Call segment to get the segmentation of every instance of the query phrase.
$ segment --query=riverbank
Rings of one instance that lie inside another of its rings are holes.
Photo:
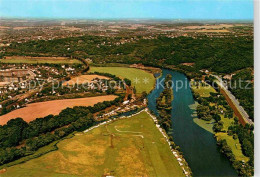
[[[104,122],[94,128],[89,129],[83,133],[75,133],[75,136],[69,139],[62,141],[57,144],[58,150],[49,153],[22,164],[7,168],[5,172],[1,176],[6,177],[19,175],[26,176],[47,176],[63,174],[70,176],[76,175],[81,177],[88,173],[92,176],[179,176],[185,176],[182,168],[170,149],[169,144],[155,125],[154,122],[145,109],[130,116],[126,116],[119,119]]]
[[[172,147],[176,147],[174,143],[172,143],[174,142],[169,140],[168,135],[165,134],[167,133],[163,131],[163,130],[158,123],[158,121],[156,121],[156,126],[166,139],[166,140],[170,146],[171,150],[173,153],[176,158],[177,156],[178,161],[180,166],[182,166],[183,171],[186,176],[190,176],[191,175],[191,171],[189,167],[188,166],[187,162],[184,160],[183,155],[182,157],[180,152],[179,154],[177,150],[173,150],[174,148]],[[171,89],[169,92],[169,100],[168,98],[169,105],[173,98],[173,92]],[[163,74],[161,73],[157,75],[158,76],[154,75],[157,79],[159,77]],[[153,89],[156,89],[156,83],[153,84]],[[108,72],[113,72],[109,69],[111,68],[105,68],[108,69]],[[111,123],[110,122],[112,121],[108,121],[103,124]],[[164,99],[164,103],[168,102],[166,100],[168,99]],[[123,118],[128,118],[128,116],[124,117],[121,118],[125,119]],[[112,68],[115,69],[116,69],[116,67]],[[171,125],[171,124],[172,123],[168,124]],[[170,80],[172,79],[171,77]],[[149,92],[150,93],[152,90]],[[122,69],[124,69],[123,67]],[[95,128],[97,128],[96,126]],[[170,121],[170,118],[169,119]]]
[[[209,115],[212,116],[211,120],[202,120],[203,118],[202,116],[199,120],[200,122],[198,125],[207,130],[210,130],[214,135],[220,148],[220,150],[230,161],[233,166],[237,171],[241,175],[249,175],[250,173],[245,174],[242,170],[247,162],[249,162],[249,158],[243,154],[242,146],[236,134],[235,134],[230,131],[230,127],[234,126],[237,122],[235,115],[231,110],[231,109],[221,94],[217,92],[210,86],[202,81],[198,88],[195,84],[191,88],[193,92],[194,98],[201,104],[197,104],[194,108],[197,115],[198,106],[200,106],[200,111],[202,106],[204,109],[209,108]],[[208,89],[208,94],[205,95],[205,89]],[[212,126],[211,128],[206,125],[210,123]]]
[[[188,164],[183,156],[180,151],[176,150],[174,142],[170,140],[168,135],[167,134],[163,129],[164,128],[161,128],[158,122],[158,119],[148,111],[148,108],[146,109],[145,110],[153,120],[156,125],[156,126],[163,136],[167,142],[170,148],[172,153],[177,159],[179,164],[182,168],[183,172],[184,172],[185,176],[192,176],[192,172],[188,165]]]
[[[184,158],[178,150],[174,149],[175,146],[173,146],[174,142],[170,140],[166,132],[161,127],[158,122],[158,119],[153,115],[149,112],[148,108],[146,108],[138,112],[128,116],[122,116],[118,118],[116,118],[110,119],[88,129],[82,132],[86,133],[99,127],[105,125],[112,123],[114,121],[116,121],[122,119],[127,119],[136,116],[145,111],[152,119],[154,122],[156,127],[160,132],[163,136],[166,142],[167,142],[172,153],[174,155],[182,169],[186,177],[191,176],[192,176],[192,174],[191,170],[188,165]]]
[[[172,106],[171,117],[173,129],[170,131],[176,145],[179,146],[185,159],[189,165],[191,169],[193,176],[237,176],[236,172],[232,167],[227,159],[219,151],[214,136],[209,132],[203,129],[193,122],[193,115],[194,111],[189,106],[195,103],[190,89],[189,87],[183,87],[179,89],[173,87],[174,98],[172,102]],[[148,108],[158,117],[158,111],[156,107],[156,100],[163,91],[163,87],[159,85],[148,96]],[[161,77],[156,80],[159,82],[166,77],[167,73],[172,75],[172,80],[175,86],[177,81],[181,81],[185,84],[188,80],[185,75],[171,70],[164,69]]]

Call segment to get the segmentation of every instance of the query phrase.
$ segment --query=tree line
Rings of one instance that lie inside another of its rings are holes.
[[[170,115],[172,108],[171,103],[173,99],[173,91],[171,85],[172,76],[169,74],[167,74],[167,75],[164,82],[164,89],[163,91],[157,99],[156,101],[156,105],[159,112],[159,124],[165,129],[166,133],[168,133],[172,126],[171,117],[171,113]]]
[[[71,108],[67,108],[63,110],[57,116],[49,115],[43,118],[38,118],[28,123],[21,118],[12,119],[8,121],[6,125],[0,126],[0,164],[2,165],[20,158],[34,153],[38,149],[52,142],[60,139],[66,136],[74,131],[80,131],[99,123],[93,118],[93,114],[113,105],[119,105],[123,100],[124,96],[121,95],[112,101],[105,101],[101,103],[98,103],[93,106],[83,107],[85,106],[78,106]]]
[[[253,70],[249,68],[247,68],[238,72],[233,76],[229,85],[229,89],[239,101],[241,105],[246,111],[251,119],[254,120],[254,93],[253,74]]]
[[[226,139],[217,139],[217,143],[220,148],[220,151],[229,159],[233,166],[241,176],[253,176],[254,146],[254,140],[253,127],[248,124],[244,126],[238,123],[238,118],[234,117],[234,124],[232,124],[228,127],[228,131],[223,130],[224,126],[224,122],[221,119],[219,114],[223,114],[225,119],[226,118],[230,119],[233,118],[233,111],[230,107],[225,99],[225,97],[218,92],[214,93],[211,92],[209,97],[202,97],[197,93],[192,90],[193,95],[195,100],[197,100],[199,104],[197,107],[197,112],[198,118],[202,119],[206,121],[215,120],[213,127],[214,133],[221,132],[228,133],[228,135],[233,137],[233,139],[238,139],[241,145],[242,149],[242,153],[250,159],[249,162],[243,162],[236,159],[231,149],[227,143]],[[210,103],[216,103],[212,106]]]
[[[236,159],[231,149],[228,145],[226,140],[224,139],[220,139],[216,142],[220,147],[221,152],[227,156],[227,157],[231,162],[233,166],[238,172],[240,176],[247,176],[249,177],[254,175],[254,140],[253,127],[248,124],[246,124],[246,126],[239,124],[237,119],[236,118],[235,123],[228,128],[228,134],[234,138],[234,140],[238,138],[241,145],[243,154],[248,157],[249,157],[249,162],[240,161]]]
[[[105,76],[111,78],[115,81],[121,84],[125,84],[124,83],[129,86],[131,86],[131,80],[127,78],[125,78],[122,80],[118,77],[115,75],[108,73],[96,72],[96,71],[92,73],[89,74],[93,74]],[[119,85],[120,87],[123,85]],[[123,82],[120,82],[121,81]]]
[[[13,42],[10,46],[5,48],[7,50],[3,55],[40,56],[43,54],[50,56],[70,56],[82,58],[90,58],[96,63],[112,62],[129,63],[141,63],[151,65],[156,65],[160,66],[165,65],[179,65],[183,63],[195,63],[194,67],[196,70],[205,69],[219,73],[231,73],[244,68],[253,67],[253,36],[229,36],[221,38],[202,36],[194,38],[190,37],[183,37],[169,38],[164,36],[160,36],[155,39],[141,39],[135,42],[118,45],[115,44],[121,40],[113,37],[89,36],[81,36],[79,37],[72,37],[61,39],[56,39],[49,41],[39,40],[26,42],[21,44]],[[70,50],[67,49],[69,45]],[[99,45],[105,42],[105,44]]]

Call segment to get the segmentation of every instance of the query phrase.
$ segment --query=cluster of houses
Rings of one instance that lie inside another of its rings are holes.
[[[107,118],[112,117],[110,116],[115,116],[121,113],[127,112],[133,110],[138,109],[136,108],[140,108],[140,106],[138,105],[132,104],[134,105],[128,104],[131,102],[128,100],[124,102],[123,101],[123,105],[122,107],[118,107],[115,109],[107,113],[103,114],[99,116],[97,116],[98,119]]]
[[[85,130],[84,133],[86,133],[94,129],[99,127],[99,126],[107,124],[115,120],[129,118],[137,115],[144,111],[145,110],[142,110],[129,116],[122,116],[118,118],[116,118],[110,119],[99,124],[95,126],[91,127],[90,128]]]
[[[107,91],[109,87],[109,80],[97,78],[92,79],[91,81],[87,80],[83,82],[81,82],[78,80],[75,81],[71,80],[64,82],[63,85],[65,86],[79,89],[80,88],[88,90],[101,90],[103,92]],[[117,89],[117,87],[116,87],[113,89]],[[82,87],[79,86],[83,85],[82,86]]]
[[[133,68],[144,69],[146,67],[142,64],[133,64],[128,67]]]
[[[134,37],[130,38],[129,39],[127,38],[123,38],[116,42],[106,41],[101,42],[101,43],[96,45],[96,47],[100,48],[100,46],[107,46],[112,47],[110,46],[115,45],[117,46],[122,45],[124,44],[133,42],[139,40],[138,38]]]
[[[26,69],[17,69],[14,68],[10,69],[0,70],[0,82],[21,82],[28,79],[33,79],[34,77],[33,73],[30,70]]]
[[[88,86],[88,89],[94,90],[92,89],[97,89],[97,88],[102,90],[102,92],[104,92],[108,90],[108,84],[103,82],[103,79],[95,78],[96,79],[92,79]]]
[[[58,68],[51,66],[41,65],[19,64],[3,64],[0,71],[0,102],[9,99],[11,99],[20,94],[25,93],[31,89],[35,89],[38,85],[42,85],[43,83],[50,82],[54,81],[55,78],[60,77],[60,75],[64,72],[68,74],[68,73],[75,72],[75,68],[68,66],[60,68]]]
[[[26,82],[29,80],[31,80],[35,79],[35,75],[31,70],[23,68],[21,69],[14,68],[10,68],[8,69],[0,70],[0,94],[6,94],[13,91],[17,91],[19,89],[25,89],[27,84]]]
[[[16,42],[21,43],[33,40],[45,40],[45,41],[59,38],[63,38],[75,36],[80,36],[84,34],[81,34],[85,32],[80,28],[77,28],[77,30],[70,30],[70,28],[63,28],[65,27],[54,24],[56,25],[49,25],[47,24],[46,26],[42,25],[38,26],[30,26],[33,24],[29,24],[30,22],[29,23],[28,21],[28,26],[22,26],[12,27],[6,24],[6,28],[2,30],[5,31],[12,31],[7,33],[4,32],[2,36],[2,41],[0,44],[0,46],[9,46],[12,42]]]
[[[223,76],[222,78],[226,80],[231,80],[232,78],[235,74],[236,73],[231,73],[233,74],[228,74]],[[202,69],[202,70],[199,71],[206,74],[206,75],[210,75],[212,73],[206,69]]]
[[[56,77],[60,76],[63,72],[63,71],[67,74],[72,74],[76,72],[76,69],[70,66],[67,66],[67,68],[64,64],[62,67],[62,71],[61,71],[55,67],[51,66],[41,65],[27,65],[25,64],[17,66],[15,64],[11,64],[9,65],[5,65],[6,69],[4,69],[0,70],[0,88],[7,88],[10,90],[15,90],[19,89],[15,86],[21,86],[22,90],[24,88],[25,82],[35,80],[37,81],[42,80],[51,81]]]

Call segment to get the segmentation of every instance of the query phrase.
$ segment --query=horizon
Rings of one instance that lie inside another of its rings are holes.
[[[237,22],[241,21],[242,22],[252,22],[255,20],[253,19],[184,19],[166,18],[67,18],[49,17],[1,17],[0,15],[0,20],[29,20],[27,21],[34,20],[41,20],[66,21],[163,21],[182,22],[202,22],[206,21],[229,22],[233,22],[231,21]]]
[[[205,21],[209,20],[228,21],[234,21],[238,20],[245,21],[253,21],[254,17],[254,9],[252,0],[228,0],[224,1],[216,0],[212,1],[206,0],[140,0],[142,1],[130,0],[119,1],[117,0],[101,0],[97,1],[91,0],[64,0],[66,1],[58,0],[27,0],[23,1],[19,0],[0,0],[0,18],[19,19],[67,19],[69,20],[74,19],[83,20],[81,19],[90,20],[145,20],[176,20]]]

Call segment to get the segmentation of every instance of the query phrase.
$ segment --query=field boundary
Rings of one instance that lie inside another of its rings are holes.
[[[105,125],[110,123],[114,121],[116,121],[122,119],[130,118],[139,114],[143,112],[144,111],[146,111],[144,109],[140,111],[129,116],[122,116],[118,118],[114,118],[107,121],[102,122],[98,124],[95,126],[93,126],[83,131],[85,133],[86,133],[103,125]]]
[[[10,167],[12,166],[21,164],[31,160],[42,156],[48,153],[55,151],[59,149],[57,146],[57,144],[61,141],[66,140],[64,139],[69,139],[75,136],[75,132],[72,133],[65,137],[59,140],[57,140],[53,142],[46,146],[44,146],[39,149],[34,153],[27,156],[22,157],[24,158],[18,159],[16,160],[6,164],[2,164],[4,165],[0,166],[0,170],[2,170],[6,168],[6,167]],[[47,148],[45,147],[49,147],[48,149],[42,152],[37,153],[37,151],[39,151],[44,148]]]
[[[185,159],[181,157],[180,152],[172,148],[171,143],[167,135],[163,130],[158,123],[158,121],[155,115],[154,117],[149,111],[147,107],[145,110],[145,111],[153,120],[157,128],[161,133],[165,139],[168,144],[171,151],[173,155],[174,155],[182,169],[184,174],[188,177],[189,176],[191,176],[189,172],[187,172],[192,170],[188,167],[189,168],[185,170],[184,163],[188,164]]]
[[[160,132],[163,136],[168,144],[170,150],[177,160],[183,171],[183,172],[187,177],[191,175],[190,174],[188,171],[190,171],[190,170],[189,166],[188,169],[185,169],[184,164],[188,164],[187,163],[185,159],[181,157],[180,153],[176,150],[172,148],[170,141],[168,137],[164,131],[163,130],[158,123],[158,122],[157,118],[150,113],[148,109],[149,108],[146,108],[136,113],[129,116],[122,116],[118,118],[111,119],[107,121],[102,122],[95,126],[89,128],[82,132],[86,133],[103,125],[106,125],[114,121],[116,121],[122,119],[130,118],[139,114],[145,111],[152,119],[154,121],[155,125]],[[141,136],[139,135],[134,135],[137,136]],[[117,130],[116,127],[115,129]],[[129,132],[128,130],[127,132]],[[137,133],[136,131],[135,133]],[[139,131],[138,133],[140,133]],[[144,138],[143,136],[142,138]]]

